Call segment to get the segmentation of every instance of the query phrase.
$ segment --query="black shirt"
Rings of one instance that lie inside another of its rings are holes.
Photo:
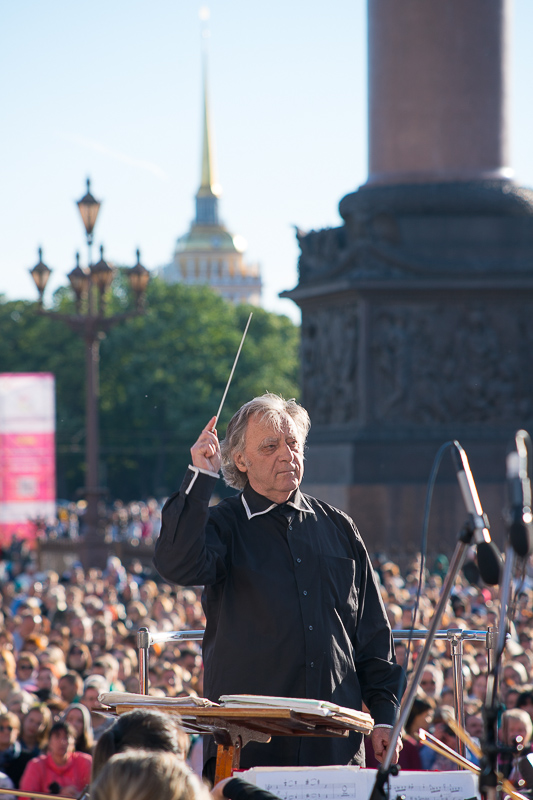
[[[189,468],[179,492],[171,496],[163,508],[161,533],[156,545],[154,564],[163,577],[181,585],[204,585],[203,604],[207,620],[203,646],[206,696],[217,702],[221,695],[250,693],[326,700],[358,710],[364,701],[377,723],[394,724],[403,685],[403,672],[395,662],[391,632],[376,580],[360,535],[348,515],[297,490],[282,507],[255,492],[249,485],[240,493],[209,509],[209,500],[217,479]],[[269,745],[250,743],[242,750],[241,765],[305,766],[364,762],[360,733],[341,738],[314,738],[274,737]]]

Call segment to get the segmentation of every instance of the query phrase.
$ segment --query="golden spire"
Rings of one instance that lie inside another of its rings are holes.
[[[202,20],[203,56],[203,133],[202,150],[201,173],[201,183],[199,193],[204,194],[211,193],[218,197],[220,195],[221,189],[216,179],[216,174],[213,141],[210,120],[208,94],[207,71],[207,40],[209,36],[208,22],[210,14],[208,8],[204,7],[200,9],[200,19]]]

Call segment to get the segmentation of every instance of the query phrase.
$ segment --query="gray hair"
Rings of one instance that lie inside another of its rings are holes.
[[[258,421],[268,423],[277,431],[281,430],[284,418],[290,417],[294,422],[301,445],[305,445],[310,426],[310,419],[308,413],[295,399],[285,400],[279,395],[268,392],[261,396],[254,398],[239,409],[229,422],[226,433],[226,438],[221,442],[222,472],[225,482],[228,486],[241,490],[245,487],[247,480],[246,473],[242,472],[237,468],[234,458],[235,454],[244,450],[247,425],[250,418],[257,417]]]

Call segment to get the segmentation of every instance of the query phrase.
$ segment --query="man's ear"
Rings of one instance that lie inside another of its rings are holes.
[[[242,472],[247,472],[247,468],[245,460],[241,452],[236,452],[234,456],[234,462],[238,469]]]

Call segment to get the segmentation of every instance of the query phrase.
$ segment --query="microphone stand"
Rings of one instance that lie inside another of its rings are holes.
[[[506,641],[507,627],[507,616],[515,558],[515,552],[508,542],[505,553],[505,562],[500,591],[500,611],[497,635],[497,640],[493,666],[488,678],[486,698],[483,710],[484,730],[484,739],[482,743],[482,757],[480,763],[479,789],[481,796],[487,800],[494,800],[497,796],[498,779],[497,760],[498,752],[497,729],[498,718],[502,708],[499,698],[499,676],[501,660]]]
[[[520,430],[515,434],[516,453],[507,457],[507,474],[510,484],[510,504],[507,528],[508,537],[505,553],[505,562],[500,591],[500,609],[496,648],[493,665],[488,678],[486,699],[483,710],[484,726],[484,740],[482,744],[482,758],[480,764],[479,790],[482,797],[491,800],[497,797],[498,782],[497,757],[499,751],[497,737],[497,726],[499,715],[503,708],[499,694],[499,679],[501,663],[507,637],[508,617],[516,558],[526,558],[531,554],[532,544],[530,529],[531,521],[531,490],[528,476],[526,440],[530,440],[527,432]],[[514,455],[518,461],[511,460]]]
[[[398,718],[392,730],[389,744],[384,759],[377,772],[375,782],[369,800],[380,800],[387,797],[385,786],[390,776],[398,773],[398,767],[392,763],[398,739],[410,713],[416,694],[422,674],[429,659],[431,649],[445,609],[455,582],[456,577],[462,565],[467,549],[473,542],[475,530],[475,525],[473,517],[470,513],[467,520],[459,534],[457,542],[432,620],[423,650],[416,663],[416,669],[406,696],[402,702]]]

